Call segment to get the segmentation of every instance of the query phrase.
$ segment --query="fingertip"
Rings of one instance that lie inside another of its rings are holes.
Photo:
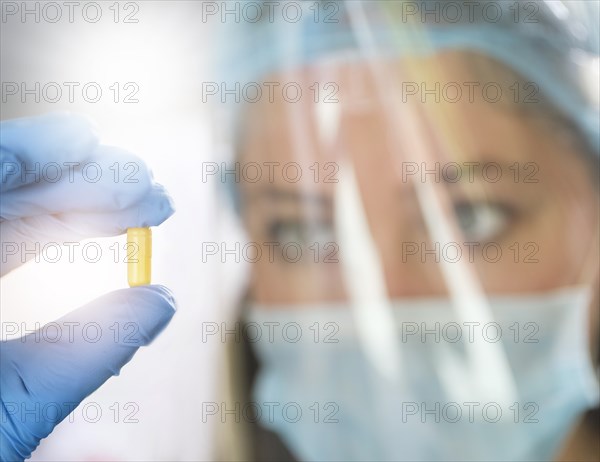
[[[174,312],[177,310],[177,304],[173,293],[170,289],[165,286],[155,284],[151,285],[133,287],[127,290],[139,293],[140,298],[148,298],[149,300],[160,299],[166,303],[166,306]]]
[[[136,331],[140,334],[129,341],[129,346],[136,347],[147,345],[168,325],[176,310],[176,304],[175,299],[171,291],[162,285],[149,285],[122,289],[108,293],[60,319],[66,321],[83,323],[93,320],[103,326],[108,326],[116,324],[125,325],[133,324],[137,326]]]
[[[144,196],[139,202],[120,212],[117,217],[113,222],[120,228],[120,232],[125,232],[127,228],[136,227],[149,227],[158,226],[174,214],[175,208],[173,200],[162,185],[154,183],[149,193]]]
[[[171,291],[165,287],[160,285],[149,285],[125,289],[129,305],[133,311],[133,317],[137,322],[144,344],[148,344],[168,325],[176,311],[176,301]]]
[[[173,199],[162,185],[155,183],[153,186],[152,191],[144,201],[143,200],[139,207],[139,216],[142,222],[137,226],[146,227],[160,225],[175,213],[175,207]]]

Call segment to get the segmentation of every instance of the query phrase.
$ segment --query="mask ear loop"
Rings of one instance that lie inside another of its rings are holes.
[[[499,343],[482,342],[476,343],[465,342],[466,355],[464,359],[447,349],[439,359],[439,374],[449,397],[458,400],[492,402],[511,405],[516,399],[517,391],[514,379],[504,351]],[[414,111],[403,113],[407,108],[401,102],[395,81],[389,77],[382,64],[361,0],[346,3],[352,29],[362,53],[368,63],[377,88],[381,106],[386,113],[391,146],[402,147],[402,161],[426,162],[430,157],[426,135],[415,117]],[[486,324],[493,321],[491,310],[484,292],[476,276],[462,259],[455,263],[442,260],[441,269],[457,318],[461,322]],[[457,242],[458,228],[453,217],[444,210],[442,196],[435,186],[427,182],[413,181],[419,204],[431,239],[443,246],[448,243]],[[406,24],[407,31],[425,43],[423,35],[414,25]],[[354,241],[354,249],[365,243]],[[363,235],[361,239],[367,239],[371,236]],[[364,322],[361,316],[357,321]],[[385,318],[380,315],[380,322]],[[387,329],[381,331],[386,334]]]

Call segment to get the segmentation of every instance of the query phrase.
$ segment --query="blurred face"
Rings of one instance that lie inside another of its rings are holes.
[[[430,57],[386,63],[390,75],[399,82],[413,81],[426,89],[447,88],[437,103],[431,95],[424,100],[414,87],[398,84],[406,101],[394,102],[391,95],[383,94],[400,116],[396,122],[390,122],[366,63],[342,64],[335,69],[338,102],[314,104],[312,96],[291,104],[280,98],[248,107],[240,163],[258,162],[264,173],[258,182],[241,181],[244,218],[251,241],[263,246],[265,256],[270,244],[273,258],[260,258],[252,267],[251,297],[260,304],[303,304],[346,300],[334,219],[336,181],[340,162],[352,162],[368,225],[382,262],[389,297],[396,298],[447,295],[440,268],[441,261],[467,261],[488,293],[538,292],[583,283],[595,283],[597,261],[598,194],[586,164],[582,146],[549,111],[526,99],[532,93],[521,85],[517,104],[514,84],[499,66],[485,78],[474,72],[470,57],[460,52],[448,52]],[[433,188],[457,233],[452,245],[437,244],[428,231],[423,212],[429,204],[417,201],[417,192],[424,182]],[[277,76],[271,80],[300,82],[304,89],[317,79],[308,71],[288,76]],[[481,88],[488,82],[502,80],[503,98],[495,103],[492,89],[484,98]],[[460,83],[463,95],[458,99],[447,83]],[[470,98],[465,82],[481,82]],[[298,247],[302,248],[302,258],[295,262]],[[273,165],[273,175],[266,175],[268,165]],[[299,170],[303,177],[294,182]]]

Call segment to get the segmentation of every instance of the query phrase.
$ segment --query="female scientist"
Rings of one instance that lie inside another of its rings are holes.
[[[228,175],[224,184],[243,224],[251,249],[248,285],[238,313],[243,335],[227,337],[227,368],[223,383],[225,416],[217,434],[220,460],[327,461],[493,461],[598,460],[598,426],[599,168],[600,154],[598,95],[588,81],[598,57],[597,3],[528,2],[352,1],[307,3],[302,17],[224,23],[219,66],[225,88],[268,89],[247,95],[243,103],[221,105],[232,162],[248,167],[236,182]],[[156,226],[173,213],[172,202],[141,161],[124,152],[101,146],[88,122],[67,115],[3,122],[1,144],[2,164],[31,167],[42,158],[67,163],[91,160],[107,168],[114,162],[139,162],[141,181],[122,190],[113,184],[76,185],[77,195],[61,186],[25,181],[21,171],[2,169],[2,241],[46,242],[57,235],[79,239],[123,233],[126,228]],[[168,290],[157,285],[110,293],[62,319],[72,323],[93,320],[107,330],[114,322],[135,323],[140,329],[134,341],[44,345],[16,340],[2,343],[0,458],[22,461],[78,403],[114,374],[169,323],[176,303]],[[61,402],[49,420],[28,420],[28,408]],[[2,275],[24,262],[3,249]]]
[[[507,2],[495,3],[501,18],[457,8],[461,16],[406,16],[407,2],[344,2],[334,24],[311,20],[285,25],[262,22],[244,27],[245,42],[233,40],[224,60],[225,81],[295,84],[310,96],[301,98],[281,92],[228,107],[234,160],[244,167],[281,167],[280,174],[247,175],[228,183],[253,248],[247,296],[242,304],[243,341],[229,338],[225,409],[239,410],[240,420],[222,418],[222,460],[357,460],[398,461],[469,460],[478,461],[591,460],[597,459],[598,401],[598,105],[584,82],[586,58],[598,55],[596,29],[564,6],[535,3],[535,19],[517,21]]]

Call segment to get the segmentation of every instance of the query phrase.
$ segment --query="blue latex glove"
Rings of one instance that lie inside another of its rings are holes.
[[[37,241],[42,248],[46,242],[82,240],[86,238],[121,234],[129,227],[157,226],[173,214],[172,202],[163,187],[153,181],[151,173],[140,159],[122,150],[99,145],[94,131],[87,119],[67,114],[52,114],[45,116],[7,121],[0,124],[0,165],[2,169],[0,211],[0,237],[4,254],[6,243],[24,244],[31,249]],[[124,366],[141,346],[149,344],[169,322],[175,312],[175,302],[169,290],[160,286],[147,286],[116,291],[103,296],[56,321],[62,329],[61,339],[55,343],[33,333],[23,338],[0,343],[0,457],[2,461],[27,459],[38,445],[78,404]],[[97,323],[101,328],[99,340],[90,341],[80,333],[69,338],[69,326],[83,326],[87,323]],[[135,164],[126,173],[138,170],[131,178],[138,182],[116,181],[110,167],[118,161],[121,169],[128,162]],[[51,162],[65,168],[60,180],[55,182],[56,170],[54,165],[39,177],[21,174],[21,167],[33,171],[38,162],[40,173]],[[2,255],[1,274],[5,274],[23,263],[19,252],[14,255]],[[96,182],[89,181],[94,175],[92,168],[84,178],[78,169],[95,161],[104,175]],[[115,340],[115,322],[123,329]],[[75,175],[69,176],[70,167]]]

